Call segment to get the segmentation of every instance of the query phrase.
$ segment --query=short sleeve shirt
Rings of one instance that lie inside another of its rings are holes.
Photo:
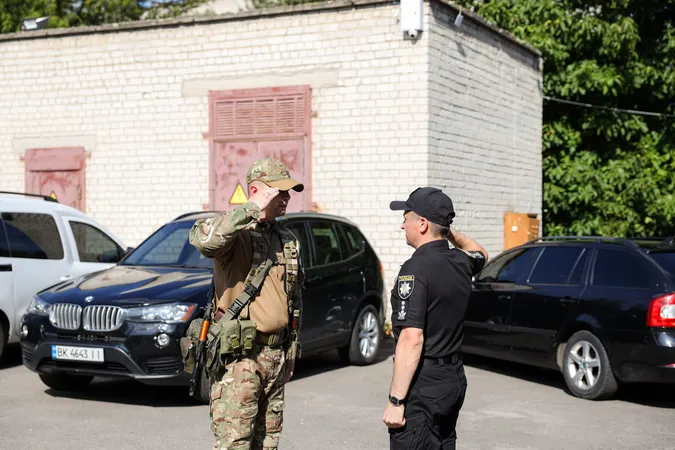
[[[403,327],[421,328],[424,332],[423,357],[437,358],[451,355],[459,351],[463,336],[463,321],[472,286],[471,278],[481,271],[486,260],[480,252],[465,252],[456,248],[450,249],[448,240],[437,240],[425,244],[417,249],[410,258],[402,265],[391,292],[392,326],[396,343]]]

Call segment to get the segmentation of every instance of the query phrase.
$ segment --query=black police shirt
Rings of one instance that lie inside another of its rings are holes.
[[[438,358],[448,356],[459,351],[463,334],[463,321],[472,286],[471,277],[481,271],[485,263],[484,255],[479,252],[467,252],[454,248],[450,249],[448,240],[435,240],[420,246],[402,266],[396,279],[391,294],[392,315],[391,320],[395,343],[404,327],[416,327],[424,330],[424,343],[422,357]]]

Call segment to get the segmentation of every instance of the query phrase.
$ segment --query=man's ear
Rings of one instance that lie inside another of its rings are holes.
[[[252,196],[258,192],[258,187],[255,185],[251,185],[249,188],[249,190]]]
[[[419,225],[420,228],[419,229],[421,234],[422,234],[426,233],[429,229],[429,225],[428,221],[424,218],[420,218]]]

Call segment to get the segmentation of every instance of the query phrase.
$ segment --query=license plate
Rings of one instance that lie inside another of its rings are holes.
[[[102,348],[79,347],[52,345],[52,359],[65,360],[81,361],[100,362],[104,362],[104,353]]]

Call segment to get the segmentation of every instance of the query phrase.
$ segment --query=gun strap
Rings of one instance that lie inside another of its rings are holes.
[[[269,252],[267,260],[265,261],[256,275],[232,304],[219,320],[219,321],[223,320],[227,321],[237,317],[243,308],[248,304],[250,300],[256,297],[259,293],[260,288],[268,272],[276,260],[274,250],[276,246],[276,237],[273,233],[272,236],[269,247]]]
[[[215,298],[214,300],[215,292],[215,276],[212,276],[210,287],[207,295],[207,299],[209,303],[207,303],[207,310],[208,312],[208,307],[213,305]]]

